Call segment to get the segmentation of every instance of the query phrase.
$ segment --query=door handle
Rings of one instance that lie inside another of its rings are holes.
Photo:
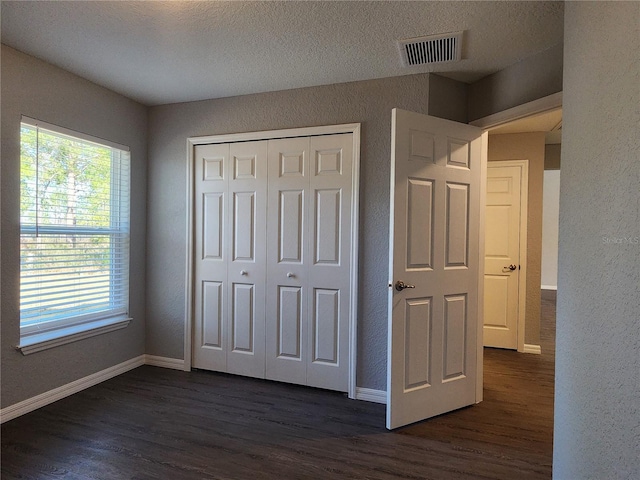
[[[412,289],[415,288],[415,285],[413,285],[407,284],[400,280],[395,283],[395,288],[397,291],[401,291],[408,288]]]
[[[507,269],[507,268],[511,271],[513,271],[517,269],[517,266],[512,264],[506,267],[502,267],[505,269]]]

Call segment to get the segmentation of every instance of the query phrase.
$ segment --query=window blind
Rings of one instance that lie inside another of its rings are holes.
[[[22,335],[54,329],[98,319],[128,315],[129,291],[130,193],[130,158],[128,150],[107,145],[82,134],[75,136],[67,130],[23,118],[21,126],[20,271],[20,322]]]

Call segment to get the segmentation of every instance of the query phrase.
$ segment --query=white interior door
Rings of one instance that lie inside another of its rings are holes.
[[[267,241],[268,254],[267,335],[266,378],[347,392],[349,377],[349,333],[351,262],[351,249],[353,136],[349,134],[332,135],[270,140],[269,145],[269,177]]]
[[[264,378],[265,372],[265,306],[266,250],[265,239],[267,207],[267,141],[232,143],[229,148],[228,205],[229,231],[228,252],[227,329],[227,372],[253,377]]]
[[[476,403],[477,399],[477,382],[481,369],[478,335],[481,335],[479,287],[481,172],[486,153],[481,130],[471,126],[401,110],[393,109],[392,124],[389,330],[387,405],[387,428],[395,428]]]
[[[194,332],[192,357],[193,367],[211,370],[226,371],[227,359],[226,331],[227,303],[227,230],[226,226],[227,210],[227,185],[229,150],[229,144],[216,144],[212,145],[197,145],[194,149],[194,221]]]
[[[348,391],[349,335],[351,260],[351,224],[352,220],[351,201],[352,193],[353,137],[352,133],[326,136],[310,137],[310,189],[311,197],[309,203],[310,250],[309,267],[309,314],[307,384],[323,388],[341,391]]]
[[[521,201],[523,170],[525,162],[515,165],[504,162],[489,162],[487,168],[487,181],[485,233],[484,284],[484,346],[512,349],[518,349],[519,299],[520,261]]]
[[[267,226],[268,264],[266,350],[266,378],[291,383],[306,384],[307,328],[307,293],[308,287],[307,260],[309,256],[308,221],[307,215],[309,199],[309,137],[270,140],[268,166],[269,184],[268,203],[269,219]]]

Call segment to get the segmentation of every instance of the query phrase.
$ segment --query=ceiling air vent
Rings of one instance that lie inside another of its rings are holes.
[[[407,67],[419,65],[459,61],[461,57],[462,39],[463,31],[451,33],[402,40],[398,40],[398,44],[402,59],[403,65]]]

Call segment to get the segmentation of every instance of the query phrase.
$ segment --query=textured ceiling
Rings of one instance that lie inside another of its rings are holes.
[[[366,2],[308,1],[300,2],[92,1],[2,1],[2,43],[47,61],[148,105],[189,101],[426,72],[436,72],[464,82],[472,82],[562,42],[563,28],[563,2],[465,2],[453,1],[431,2]],[[460,30],[465,30],[462,61],[458,63],[402,68],[395,40]]]

